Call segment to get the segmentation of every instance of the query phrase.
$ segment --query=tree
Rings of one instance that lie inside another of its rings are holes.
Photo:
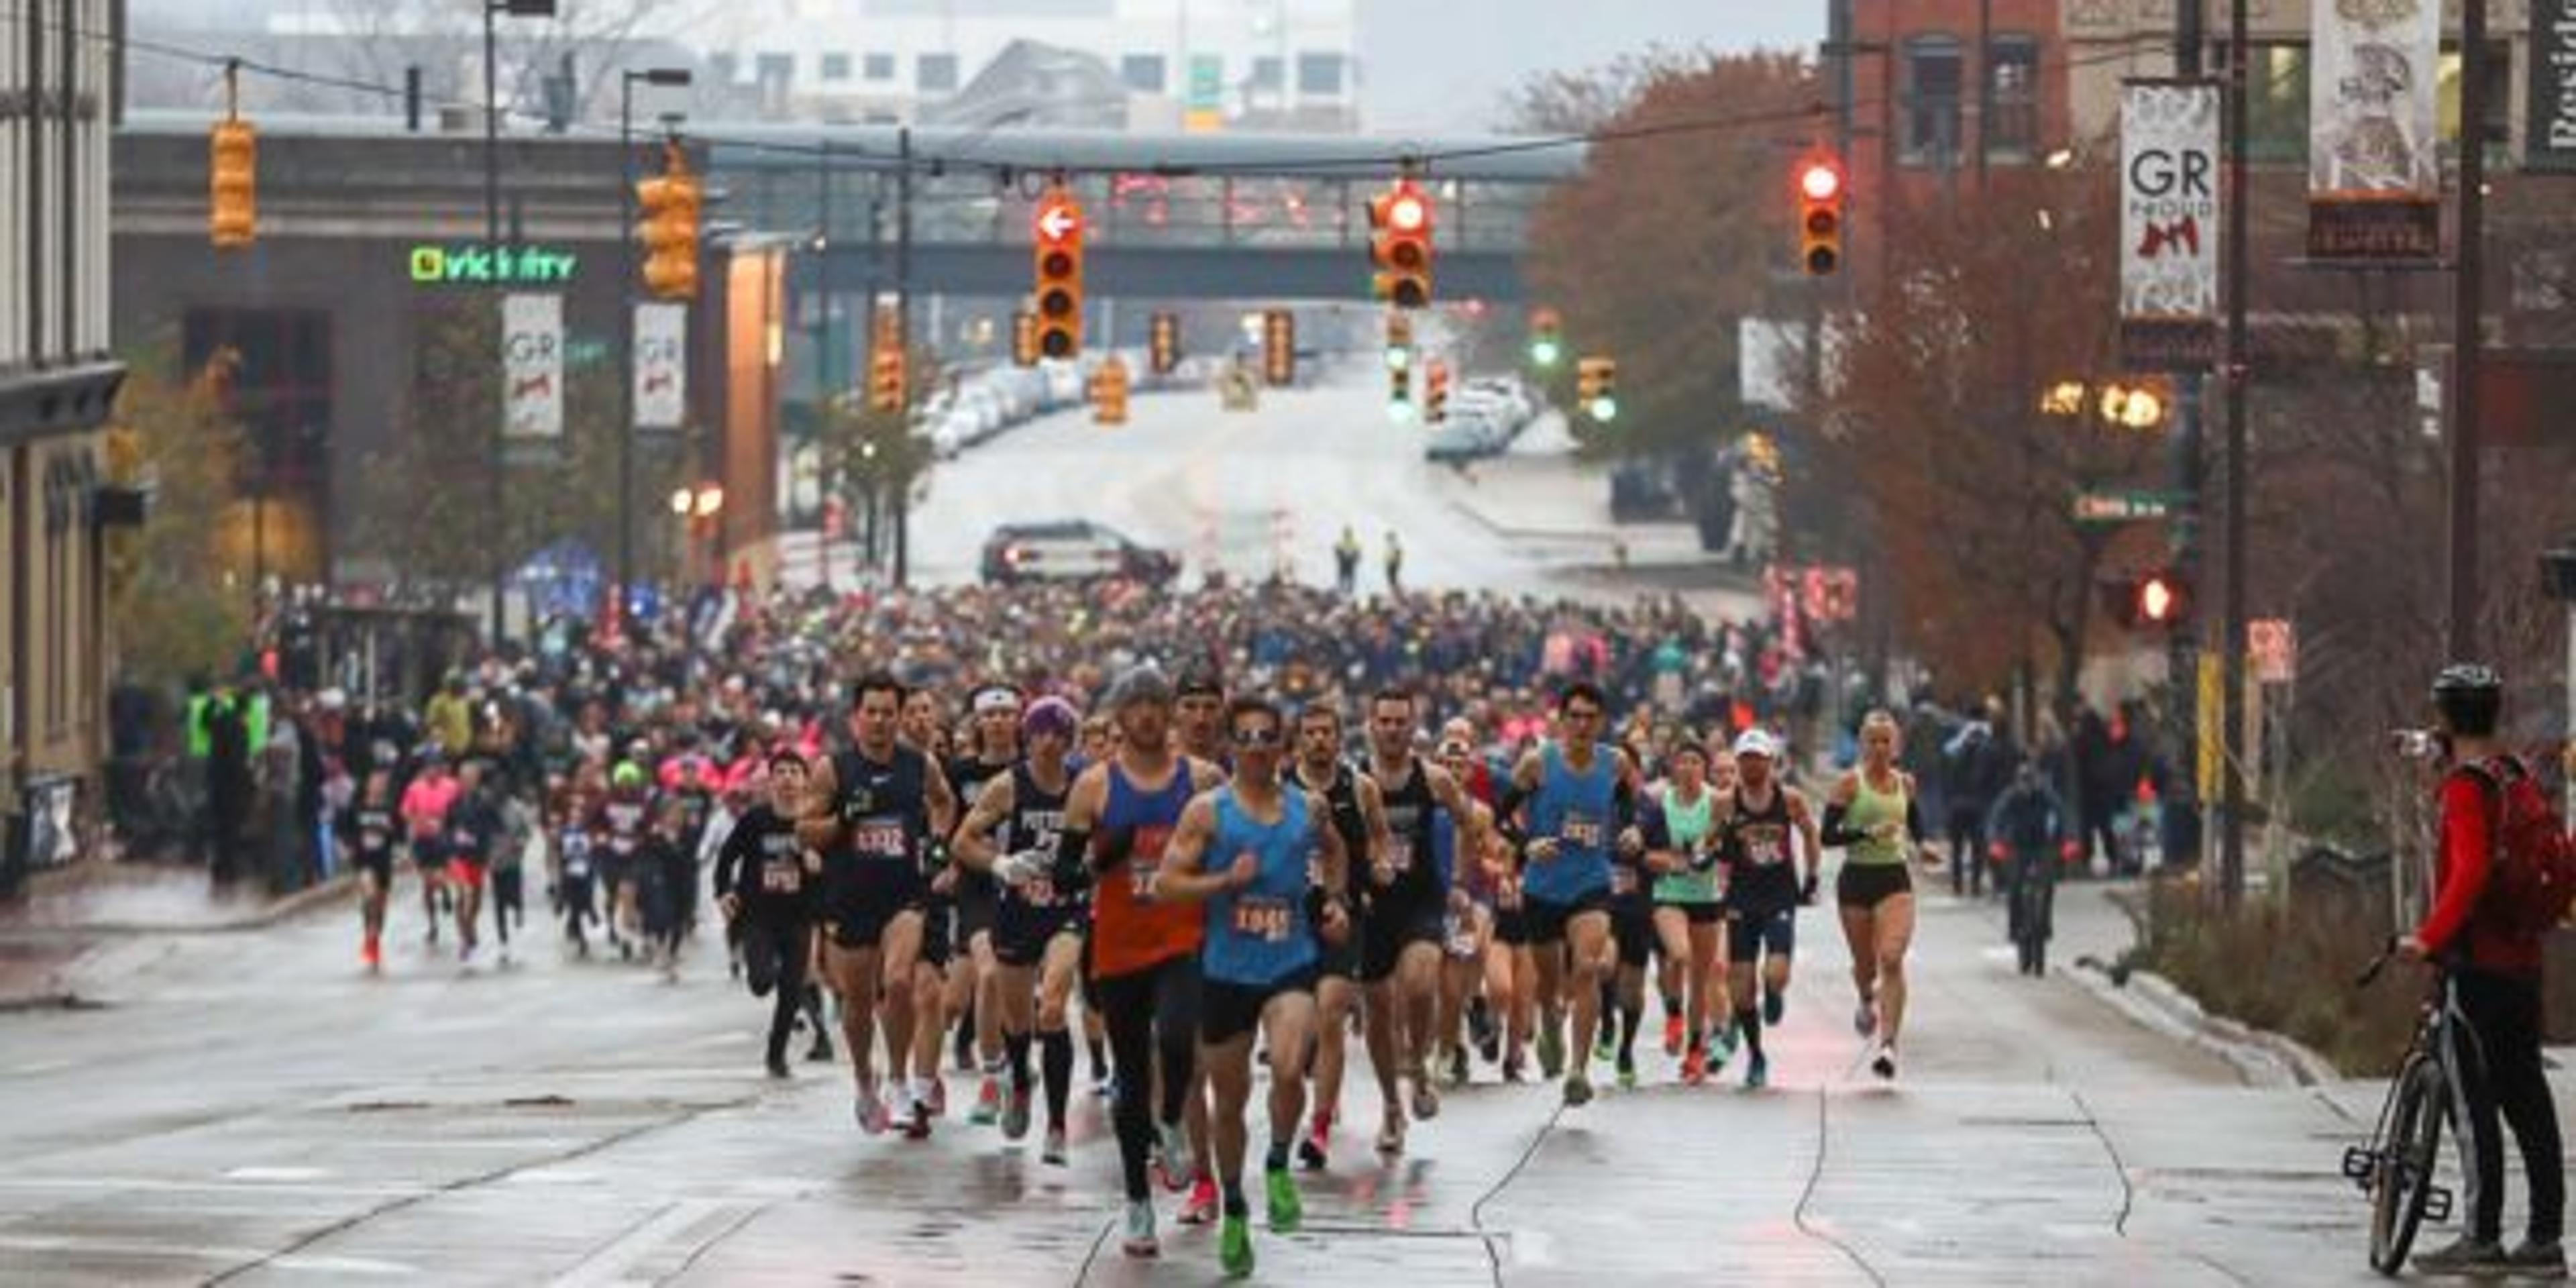
[[[154,509],[142,529],[112,535],[108,549],[109,611],[114,622],[122,680],[173,688],[191,676],[228,673],[249,637],[251,610],[249,579],[218,535],[237,519],[242,431],[224,415],[223,386],[236,359],[221,352],[183,382],[170,378],[175,364],[158,355],[132,355],[108,436],[109,474],[121,483],[151,485]]]
[[[905,528],[911,507],[937,460],[931,441],[918,430],[922,407],[941,380],[940,367],[932,351],[916,348],[907,356],[906,409],[896,413],[867,408],[862,394],[838,398],[825,410],[816,439],[826,491],[844,502],[845,512],[863,515],[866,550],[878,551],[881,521],[893,523],[898,580],[908,559]]]
[[[1811,68],[1793,54],[1659,56],[1576,78],[1543,79],[1523,92],[1526,114],[1576,124],[1614,104],[1581,178],[1552,190],[1532,219],[1526,267],[1538,298],[1563,313],[1569,353],[1557,376],[1559,403],[1570,401],[1575,356],[1603,353],[1620,361],[1621,413],[1615,429],[1587,447],[1598,454],[1705,452],[1743,422],[1737,368],[1738,321],[1765,312],[1772,274],[1789,249],[1787,161],[1809,135],[1800,117],[1818,92]]]

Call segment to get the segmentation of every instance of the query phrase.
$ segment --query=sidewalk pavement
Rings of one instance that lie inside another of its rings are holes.
[[[0,903],[0,1009],[79,1005],[82,981],[95,977],[105,962],[99,953],[149,936],[188,935],[259,930],[299,913],[346,897],[354,888],[354,877],[347,874],[283,896],[271,896],[253,879],[218,889],[202,869],[189,865],[122,862],[96,856],[30,878],[20,899]]]

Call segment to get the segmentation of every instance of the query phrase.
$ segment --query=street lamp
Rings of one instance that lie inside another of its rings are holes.
[[[486,0],[483,6],[486,235],[486,250],[497,250],[501,242],[499,191],[496,17],[503,14],[515,17],[554,18],[556,0]],[[504,633],[505,586],[508,556],[503,423],[505,416],[496,408],[488,434],[489,464],[489,500],[493,527],[491,567],[490,628],[492,645],[497,652]]]
[[[636,436],[634,394],[635,305],[634,284],[638,275],[634,221],[635,183],[632,126],[632,90],[639,81],[650,86],[684,88],[693,82],[689,68],[663,68],[621,71],[620,119],[620,231],[622,252],[620,285],[622,350],[621,417],[617,428],[619,473],[617,567],[615,613],[621,622],[626,614],[633,575],[633,464]]]
[[[725,497],[722,485],[710,482],[693,487],[685,486],[674,489],[669,498],[669,509],[682,528],[681,574],[685,582],[689,563],[701,536],[711,532],[723,508]]]

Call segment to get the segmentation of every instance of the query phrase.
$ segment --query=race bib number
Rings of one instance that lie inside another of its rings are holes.
[[[1453,956],[1462,957],[1471,956],[1475,948],[1476,937],[1474,924],[1470,919],[1453,911],[1446,914],[1444,921],[1443,935],[1447,950]]]
[[[1140,900],[1150,900],[1152,879],[1159,870],[1160,862],[1171,832],[1170,828],[1156,826],[1137,829],[1127,866],[1131,891]]]
[[[478,847],[478,839],[472,831],[462,829],[451,832],[450,845],[457,850],[471,852]]]
[[[1744,851],[1748,862],[1754,866],[1763,867],[1775,866],[1787,861],[1788,855],[1785,833],[1777,828],[1765,827],[1746,830],[1744,834]]]
[[[609,848],[613,854],[623,857],[632,855],[637,847],[637,838],[630,836],[618,835],[612,837],[609,842]]]
[[[1413,866],[1414,850],[1411,838],[1402,836],[1390,836],[1385,851],[1388,865],[1398,876],[1410,872]]]
[[[1294,924],[1292,909],[1286,901],[1271,897],[1243,896],[1233,903],[1229,926],[1236,935],[1269,943],[1285,943],[1291,936]]]
[[[850,845],[853,851],[863,856],[888,859],[901,859],[907,856],[906,831],[900,820],[879,816],[860,821],[851,830]]]
[[[1621,864],[1612,866],[1611,875],[1611,890],[1614,895],[1633,895],[1639,888],[1639,882],[1636,870],[1630,866]]]
[[[1031,878],[1017,888],[1020,899],[1027,904],[1036,907],[1053,907],[1057,901],[1056,890],[1051,877],[1042,874]]]
[[[795,894],[802,888],[802,868],[794,861],[780,862],[774,861],[763,865],[761,880],[761,888],[765,894]]]
[[[1602,848],[1607,830],[1600,821],[1569,813],[1560,829],[1561,842],[1566,846],[1585,849],[1597,849]]]
[[[389,834],[380,829],[369,828],[361,832],[359,840],[361,849],[367,851],[381,851],[389,847],[390,841]]]

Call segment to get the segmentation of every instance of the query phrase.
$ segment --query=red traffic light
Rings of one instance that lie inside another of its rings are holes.
[[[2168,624],[2177,618],[2184,602],[2182,590],[2170,577],[2159,574],[2143,578],[2137,586],[2135,598],[2137,614],[2142,623],[2159,625]]]
[[[1082,216],[1078,206],[1069,195],[1059,190],[1040,205],[1033,220],[1034,232],[1039,239],[1048,243],[1063,243],[1078,238],[1082,230]]]
[[[1411,193],[1400,193],[1388,203],[1386,218],[1389,228],[1399,232],[1414,232],[1425,226],[1428,221],[1428,208],[1419,196]]]
[[[1800,192],[1807,200],[1820,203],[1833,201],[1840,196],[1843,180],[1840,170],[1829,162],[1810,162],[1802,168],[1799,178]]]

